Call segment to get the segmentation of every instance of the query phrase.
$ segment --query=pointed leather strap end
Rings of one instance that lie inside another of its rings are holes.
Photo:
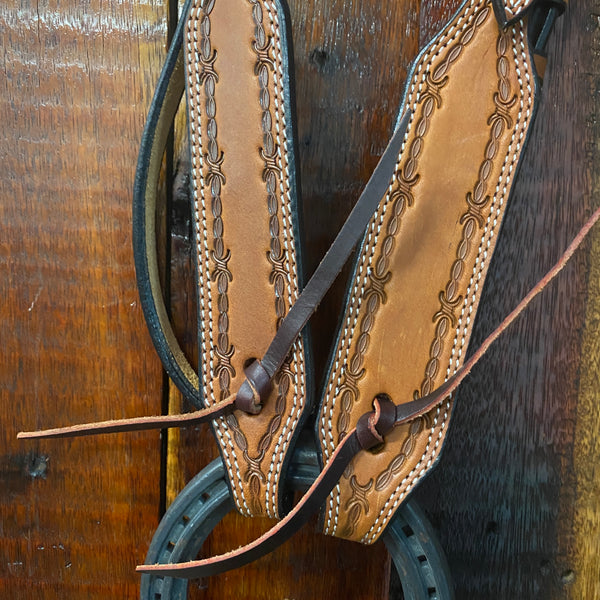
[[[17,439],[52,438],[61,438],[76,437],[106,433],[114,433],[147,430],[157,430],[172,427],[179,427],[206,422],[227,414],[235,408],[235,395],[231,395],[221,402],[202,410],[184,414],[141,417],[75,425],[66,427],[35,431],[21,432],[17,434]]]

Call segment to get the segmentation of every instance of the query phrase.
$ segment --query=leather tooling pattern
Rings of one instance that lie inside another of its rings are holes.
[[[289,181],[288,146],[286,117],[283,78],[283,64],[281,48],[281,27],[277,10],[271,2],[265,1],[264,5],[268,13],[270,33],[263,42],[257,27],[255,50],[257,55],[256,69],[262,86],[271,80],[274,97],[274,111],[271,110],[269,89],[261,90],[260,103],[264,111],[262,121],[264,146],[260,151],[265,163],[263,178],[266,185],[270,236],[270,247],[267,257],[272,266],[270,281],[273,287],[278,328],[290,308],[299,296],[298,276],[295,252],[294,233],[290,219],[292,212]],[[275,483],[279,482],[280,474],[292,432],[296,429],[305,398],[304,374],[304,352],[303,341],[300,337],[294,344],[291,355],[284,363],[274,378],[274,386],[277,391],[274,416],[258,446],[259,452],[263,447],[272,447],[274,436],[279,435],[273,452],[267,479],[267,515],[273,517],[280,517],[277,499],[278,493]],[[253,15],[257,23],[263,13],[257,0],[249,0],[253,6]],[[288,396],[292,396],[292,406],[287,406]],[[265,55],[265,48],[270,48],[271,55]],[[281,213],[281,224],[278,217],[278,207]],[[288,418],[282,422],[287,411]],[[273,123],[276,127],[273,136]]]
[[[358,399],[358,380],[363,376],[362,366],[377,312],[385,298],[384,286],[392,278],[388,269],[389,260],[394,248],[394,239],[400,228],[400,221],[407,208],[413,205],[412,188],[419,182],[418,161],[434,112],[442,106],[441,91],[448,81],[448,72],[461,56],[465,47],[473,41],[477,30],[483,26],[492,13],[491,8],[481,1],[471,3],[463,17],[458,20],[457,27],[439,40],[433,48],[422,57],[420,67],[415,75],[416,81],[423,70],[422,83],[418,86],[416,105],[420,106],[420,117],[414,128],[414,137],[408,149],[406,161],[403,167],[398,169],[393,182],[393,187],[372,221],[371,232],[362,251],[361,263],[357,270],[356,281],[344,335],[338,343],[339,350],[338,361],[343,364],[341,353],[350,349],[357,319],[362,305],[366,300],[366,307],[360,323],[360,334],[355,346],[354,353],[344,369],[342,382],[332,393],[333,381],[329,385],[322,415],[321,442],[325,458],[335,449],[331,429],[326,422],[333,412],[337,397],[341,399],[337,423],[338,429],[338,443],[350,427],[350,413],[354,404]],[[329,510],[325,525],[326,534],[341,535],[337,531],[340,494],[339,487],[329,496]],[[392,460],[386,471],[397,472],[412,452],[416,436],[413,428],[409,438],[402,445],[402,452]],[[380,253],[375,262],[375,269],[365,266],[365,260],[372,264],[379,234],[390,202],[392,205],[392,215],[388,220],[385,237],[380,246]],[[349,477],[353,472],[351,465],[343,477]],[[358,283],[364,284],[362,290],[358,289]],[[365,270],[369,273],[365,278],[362,274]],[[354,314],[354,326],[350,321]]]
[[[286,257],[280,237],[281,231],[278,215],[279,206],[277,191],[284,181],[282,163],[281,145],[275,142],[272,131],[273,116],[271,112],[270,91],[269,86],[273,79],[276,57],[274,42],[275,30],[268,36],[263,25],[263,11],[259,0],[248,0],[252,6],[252,15],[255,26],[255,39],[252,46],[256,54],[255,73],[260,84],[259,101],[262,112],[261,122],[263,134],[263,147],[259,150],[264,163],[263,178],[266,188],[270,237],[270,248],[267,254],[267,258],[272,267],[270,282],[273,286],[275,299],[276,327],[278,328],[286,314],[288,306],[285,297],[287,285],[288,271],[286,267]],[[274,386],[278,392],[275,402],[275,411],[257,448],[258,454],[256,460],[260,463],[271,446],[274,436],[280,431],[282,419],[287,403],[287,396],[290,390],[293,375],[290,369],[290,362],[288,359],[274,378]],[[276,489],[266,493],[266,504],[267,516],[278,517],[277,496]],[[262,471],[252,473],[251,488],[253,495],[261,492],[257,477],[264,483],[270,481]],[[255,514],[261,514],[260,503],[255,501]],[[288,301],[291,305],[293,300],[289,296]],[[280,120],[278,111],[275,119]],[[282,196],[282,204],[286,200]],[[295,360],[299,358],[296,352]]]
[[[210,0],[191,7],[186,30],[188,91],[190,117],[189,121],[192,155],[193,180],[195,184],[199,178],[194,200],[197,237],[198,261],[198,284],[201,313],[212,312],[211,286],[207,278],[217,282],[218,335],[216,345],[212,342],[214,338],[212,317],[207,319],[205,313],[201,319],[202,384],[204,391],[203,398],[208,406],[228,396],[231,378],[235,376],[235,370],[231,362],[235,349],[228,341],[228,286],[233,277],[227,266],[230,254],[223,241],[224,226],[222,221],[220,191],[225,179],[222,169],[223,155],[218,146],[217,133],[215,91],[218,80],[215,64],[218,52],[211,47],[210,32],[211,28],[210,17],[216,0]],[[215,432],[220,441],[232,486],[233,496],[238,507],[246,503],[239,496],[237,490],[242,486],[234,482],[241,477],[234,452],[231,463],[227,449],[229,436],[224,418],[215,423]],[[209,185],[211,210],[214,219],[212,249],[208,248],[206,221],[205,189]],[[206,135],[208,139],[206,154],[202,154],[202,132],[200,126],[200,114],[204,108],[207,119]],[[219,378],[219,398],[215,397],[213,373]],[[204,88],[205,106],[200,106],[201,101],[200,86]],[[209,266],[211,258],[215,265],[212,273]],[[204,176],[204,161],[208,167],[208,174]],[[206,322],[211,331],[204,330]],[[213,364],[216,355],[217,365]]]
[[[368,492],[373,488],[373,479],[371,478],[366,484],[361,485],[354,474],[349,477],[349,485],[352,491],[351,496],[344,506],[347,516],[347,520],[341,533],[341,537],[349,538],[353,535],[357,524],[363,513],[366,514],[369,512],[369,503],[367,499]]]
[[[223,154],[218,145],[217,138],[216,105],[214,94],[218,79],[215,67],[217,52],[211,48],[210,33],[210,14],[214,6],[214,0],[210,0],[203,4],[201,11],[192,10],[188,24],[188,39],[194,39],[193,45],[195,59],[188,62],[191,80],[194,62],[200,65],[200,72],[193,73],[197,82],[204,87],[206,99],[204,108],[196,105],[189,111],[205,109],[207,120],[206,135],[209,141],[205,144],[206,152],[203,158],[208,168],[205,179],[202,183],[202,195],[207,186],[210,190],[210,204],[213,217],[213,237],[210,255],[214,265],[210,278],[217,283],[218,334],[217,343],[211,350],[217,356],[217,363],[214,369],[219,381],[219,401],[230,395],[230,380],[235,374],[235,370],[231,362],[235,349],[229,342],[228,331],[229,325],[228,312],[228,286],[233,276],[228,267],[230,252],[226,247],[223,239],[224,227],[222,216],[221,187],[225,182],[225,176],[222,170]],[[204,400],[209,404],[218,400],[207,393]],[[200,44],[196,42],[200,33]],[[191,119],[192,127],[195,119]]]
[[[277,63],[281,61],[275,49],[274,39],[278,34],[278,23],[271,18],[271,35],[266,34],[263,22],[263,11],[261,3],[256,0],[249,0],[256,34],[251,46],[257,56],[254,71],[259,84],[259,101],[262,112],[263,147],[259,151],[264,162],[263,179],[265,185],[269,220],[270,248],[266,256],[272,268],[270,281],[273,285],[275,299],[274,303],[278,327],[298,294],[295,275],[293,291],[289,282],[288,268],[293,259],[282,249],[292,235],[287,220],[281,228],[278,217],[279,205],[277,191],[282,189],[281,210],[286,199],[283,189],[288,187],[282,162],[285,158],[282,154],[280,144],[275,142],[272,131],[273,116],[271,112],[270,86],[275,87],[274,75]],[[240,450],[247,467],[243,477],[248,486],[250,510],[238,507],[243,513],[251,515],[265,515],[278,518],[278,489],[279,475],[289,438],[284,439],[284,435],[293,430],[299,417],[298,403],[298,390],[294,383],[294,376],[288,359],[274,378],[274,386],[277,392],[274,402],[274,411],[256,448],[256,453],[251,457],[248,441],[232,414],[227,420],[234,433],[234,441]],[[287,398],[291,390],[294,395],[293,422],[281,423],[287,407]],[[285,131],[285,123],[281,124],[282,117],[280,113],[284,104],[280,100],[275,118],[281,130]],[[293,354],[295,364],[302,360],[301,341],[295,347]],[[262,464],[266,456],[270,456],[271,460],[268,476],[264,471]],[[276,447],[277,452],[270,453],[275,435],[280,435]],[[274,89],[275,96],[283,94]],[[286,236],[285,244],[281,238],[282,234]],[[264,490],[265,500],[260,499]],[[277,476],[272,474],[275,468]],[[289,205],[287,212],[291,212]]]
[[[462,362],[472,327],[471,313],[478,300],[481,290],[481,279],[487,270],[491,248],[496,238],[495,232],[499,229],[504,202],[510,190],[510,185],[522,146],[522,141],[529,122],[532,91],[529,85],[523,85],[521,69],[527,79],[529,67],[525,54],[518,55],[517,48],[524,49],[525,30],[522,24],[507,32],[501,32],[497,39],[496,49],[497,55],[496,70],[498,78],[497,90],[493,97],[496,111],[489,117],[490,137],[484,152],[484,158],[479,170],[479,177],[471,192],[466,193],[467,212],[461,217],[460,222],[463,226],[462,238],[457,250],[456,259],[451,268],[451,277],[444,292],[440,292],[441,309],[434,317],[434,321],[442,316],[445,321],[445,338],[453,330],[455,333],[447,369],[444,379],[453,374]],[[363,541],[369,543],[375,541],[393,513],[395,507],[422,475],[417,465],[393,493]],[[430,440],[435,439],[435,430],[439,431],[438,437],[446,430],[452,404],[450,398],[430,416],[434,424],[430,429]],[[492,174],[493,162],[497,162],[498,151],[504,146],[506,153],[492,203],[490,195],[486,195],[487,185]],[[428,374],[438,371],[438,362],[434,366],[430,361],[426,368],[426,376],[421,391],[435,388],[435,383],[427,379]],[[420,462],[433,460],[436,451],[429,442]],[[515,79],[519,81],[521,106],[517,106],[517,97],[510,84]],[[478,228],[479,247],[474,257],[471,248],[471,240]],[[463,281],[469,282],[464,297],[456,295],[461,276]],[[430,348],[441,354],[441,340],[436,339]],[[470,251],[469,264],[473,264],[472,275],[466,272],[465,264]],[[459,306],[469,303],[469,309],[457,314]],[[511,113],[519,110],[516,124]],[[530,107],[522,111],[525,97]],[[453,307],[450,315],[447,311],[448,306]],[[488,218],[483,219],[484,208]],[[521,39],[520,43],[515,39],[518,35]],[[510,58],[511,52],[513,61],[512,69]],[[513,135],[507,135],[508,130],[512,131]],[[440,423],[440,413],[444,413]]]
[[[238,510],[247,516],[260,515],[264,513],[263,507],[260,498],[261,489],[267,480],[262,468],[262,462],[269,447],[271,440],[266,440],[273,428],[271,423],[258,446],[258,455],[251,456],[248,440],[241,429],[234,414],[227,416],[227,422],[233,433],[233,440],[242,453],[242,457],[247,466],[242,479],[248,484],[249,500],[248,498],[249,509],[243,506],[238,506]],[[255,37],[252,46],[258,57],[254,70],[260,84],[260,100],[263,111],[263,131],[264,127],[265,111],[270,118],[268,102],[268,75],[266,71],[268,65],[272,65],[272,61],[269,56],[270,41],[267,37],[262,22],[262,17],[260,5],[256,0],[249,0],[252,7],[252,16],[255,27]],[[276,166],[273,159],[273,176],[276,177]],[[266,94],[266,108],[262,105]],[[277,197],[272,200],[277,204]]]
[[[191,9],[188,27],[188,86],[190,90],[190,119],[198,131],[192,145],[198,156],[196,212],[198,223],[199,276],[202,317],[202,340],[203,346],[202,379],[204,390],[211,390],[216,376],[220,390],[219,400],[231,391],[243,349],[236,345],[236,370],[232,363],[238,319],[237,296],[229,298],[238,258],[237,247],[230,251],[225,248],[221,188],[225,183],[221,166],[224,160],[228,172],[229,146],[236,138],[221,131],[221,144],[227,154],[224,158],[216,142],[217,127],[215,90],[219,84],[225,89],[236,69],[247,69],[246,63],[253,63],[252,71],[240,71],[247,93],[245,110],[254,115],[255,105],[260,138],[256,140],[256,153],[263,166],[253,179],[254,172],[247,181],[255,203],[263,194],[264,204],[256,207],[257,215],[264,216],[268,237],[259,238],[268,244],[268,252],[256,256],[257,272],[263,273],[260,260],[269,265],[269,287],[272,291],[272,301],[267,295],[261,303],[271,302],[273,321],[264,324],[277,328],[299,294],[294,235],[292,223],[293,212],[288,155],[287,105],[280,25],[277,5],[263,0],[241,0],[237,2],[197,1],[198,8]],[[303,341],[298,340],[289,358],[273,379],[274,389],[260,416],[255,416],[251,426],[247,416],[234,413],[213,423],[227,469],[236,507],[244,515],[279,516],[279,482],[285,456],[304,407],[305,386]],[[239,35],[249,36],[239,38],[240,45],[247,44],[251,54],[240,53],[240,64],[217,68],[225,50],[217,60],[223,25],[227,23],[226,13],[235,10]],[[205,216],[204,194],[210,198],[211,223]],[[219,125],[224,126],[232,116],[225,105]],[[217,331],[213,331],[214,292],[216,292]],[[230,319],[234,320],[232,340],[229,335]],[[192,88],[194,83],[204,86],[194,94]],[[230,172],[229,183],[235,188],[232,182],[236,175]],[[256,130],[250,127],[249,135],[252,140]],[[233,206],[242,206],[233,196]],[[212,244],[208,261],[207,244]],[[234,273],[227,269],[228,263],[234,267]],[[233,210],[227,202],[225,210]]]
[[[474,187],[473,192],[468,192],[466,196],[468,211],[462,215],[460,222],[463,226],[462,238],[457,250],[457,257],[451,268],[451,277],[443,291],[439,293],[440,309],[432,318],[436,325],[436,337],[431,347],[432,353],[425,369],[425,375],[420,392],[415,391],[415,395],[425,396],[434,390],[434,379],[439,369],[439,359],[443,349],[443,340],[458,323],[456,312],[465,298],[458,293],[461,278],[464,277],[465,261],[471,249],[471,242],[476,232],[484,226],[483,210],[490,204],[491,197],[486,194],[489,178],[492,173],[493,162],[497,155],[504,130],[513,126],[510,110],[515,104],[516,96],[512,94],[507,55],[510,37],[507,33],[498,37],[497,50],[498,55],[497,70],[499,81],[498,90],[494,97],[496,110],[489,120],[490,128],[490,139],[485,151],[485,158],[479,170],[479,178]]]
[[[384,287],[392,276],[388,270],[389,258],[394,248],[394,239],[400,228],[400,222],[405,210],[413,204],[412,187],[420,180],[417,172],[418,158],[423,148],[424,138],[428,130],[434,110],[441,107],[440,89],[446,84],[448,68],[460,57],[462,49],[473,39],[475,29],[483,24],[489,15],[491,10],[484,10],[463,33],[456,44],[448,48],[443,59],[430,75],[428,71],[425,76],[426,84],[418,104],[422,104],[421,117],[415,128],[415,136],[408,151],[408,158],[404,167],[398,170],[393,190],[386,199],[385,204],[392,203],[392,217],[387,224],[386,237],[381,245],[381,253],[375,262],[375,269],[369,271],[368,279],[369,283],[362,293],[362,301],[357,301],[356,311],[360,310],[360,303],[367,302],[367,311],[361,320],[359,341],[356,345],[356,351],[344,372],[344,381],[334,393],[338,398],[341,394],[342,399],[340,415],[338,419],[338,443],[348,430],[350,421],[349,416],[354,402],[358,397],[357,382],[360,378],[364,352],[368,346],[368,336],[374,324],[375,316],[380,304],[386,301]],[[372,260],[376,239],[371,247],[366,247],[362,258]],[[348,331],[350,337],[354,336],[354,328]],[[342,339],[342,347],[347,343],[346,339]],[[375,219],[384,217],[378,213]],[[360,298],[361,294],[357,293],[355,297]],[[328,396],[328,402],[334,399]]]

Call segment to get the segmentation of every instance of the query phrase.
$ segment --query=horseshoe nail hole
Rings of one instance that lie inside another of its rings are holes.
[[[490,535],[493,534],[497,534],[498,532],[499,527],[497,522],[493,521],[489,521],[486,526],[485,530],[486,534]]]
[[[403,533],[407,536],[405,537],[410,537],[414,535],[414,531],[412,529],[409,525],[404,525],[402,528]]]
[[[420,563],[424,563],[427,562],[427,557],[424,555],[419,555],[417,558]]]
[[[210,500],[211,496],[208,492],[203,492],[201,496],[203,502],[208,502],[206,501]]]

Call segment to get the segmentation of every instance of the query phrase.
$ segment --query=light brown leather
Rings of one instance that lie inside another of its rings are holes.
[[[278,326],[299,294],[295,233],[291,223],[293,187],[289,159],[293,141],[288,136],[290,115],[284,92],[283,24],[274,3],[258,0],[197,0],[191,7],[184,39],[198,257],[198,276],[200,361],[199,375],[206,405],[211,405],[237,391],[244,381],[244,368],[251,358],[262,357]],[[302,340],[296,341],[289,360],[273,379],[273,388],[259,415],[248,415],[240,411],[214,422],[214,431],[221,450],[237,508],[245,515],[279,516],[280,476],[285,456],[306,404],[305,358]]]
[[[388,394],[396,405],[433,391],[458,369],[464,360],[479,299],[533,111],[534,76],[526,38],[526,21],[500,30],[490,0],[467,1],[452,20],[420,56],[412,72],[405,101],[413,114],[392,186],[372,220],[360,256],[333,359],[317,426],[324,463],[378,394]],[[385,528],[402,500],[437,460],[448,428],[453,400],[449,398],[422,418],[396,428],[378,453],[362,453],[353,461],[326,503],[324,529],[328,534],[372,544]]]

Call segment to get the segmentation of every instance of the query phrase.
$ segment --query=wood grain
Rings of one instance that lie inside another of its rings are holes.
[[[22,599],[137,598],[139,580],[132,568],[145,557],[164,494],[168,499],[217,454],[208,428],[193,428],[171,436],[165,449],[155,433],[23,444],[14,439],[19,429],[161,412],[164,392],[162,375],[144,325],[135,288],[130,234],[131,190],[141,128],[164,55],[167,8],[162,1],[48,1],[4,3],[0,9],[0,37],[5,52],[0,86],[1,154],[0,335],[3,351],[0,373],[3,434],[0,439],[0,585],[3,596]],[[576,257],[566,271],[490,352],[462,388],[441,463],[415,493],[436,527],[450,563],[458,599],[594,599],[600,596],[599,523],[598,435],[600,250],[598,234]],[[458,0],[362,0],[297,2],[290,0],[295,50],[299,150],[303,188],[307,273],[312,272],[364,185],[393,128],[409,61],[459,4]],[[600,78],[598,0],[581,0],[569,8],[550,40],[549,64],[539,112],[484,293],[473,342],[481,341],[555,260],[598,201],[597,105]],[[388,598],[389,564],[383,547],[367,548],[319,536],[313,523],[276,553],[236,573],[193,584],[190,598]],[[175,328],[192,361],[195,355],[195,307],[187,209],[185,126],[179,121],[174,163],[172,218],[170,295]],[[318,387],[334,334],[345,286],[342,275],[312,324]],[[230,514],[207,545],[206,552],[225,550],[255,537],[267,524]],[[171,410],[181,402],[171,389]],[[168,469],[160,490],[161,464]]]
[[[598,347],[593,345],[597,286],[588,269],[599,259],[586,245],[562,275],[494,347],[461,389],[446,448],[438,468],[416,493],[437,526],[453,572],[458,598],[597,598],[600,592],[597,552],[598,499],[591,496],[598,485],[590,465],[597,452],[598,424],[596,409],[586,414],[598,400]],[[597,169],[596,127],[598,61],[591,49],[598,46],[597,2],[573,2],[550,39],[548,70],[537,117],[487,281],[474,333],[473,345],[482,340],[553,263],[597,203],[591,177]]]
[[[136,598],[139,579],[132,570],[142,558],[157,521],[159,446],[157,433],[54,442],[22,443],[15,440],[16,431],[91,420],[154,413],[160,410],[160,370],[143,323],[135,284],[131,248],[131,190],[143,116],[164,52],[163,8],[124,2],[51,2],[5,2],[0,9],[0,34],[4,51],[0,95],[2,122],[0,138],[2,200],[0,206],[2,237],[0,265],[2,361],[1,380],[3,434],[0,438],[0,524],[0,589],[5,598]]]
[[[600,473],[596,467],[600,461],[600,340],[600,231],[595,231],[590,243],[586,314],[582,333],[581,356],[573,454],[574,486],[568,497],[572,499],[572,532],[560,545],[565,556],[566,570],[561,574],[568,588],[567,597],[573,600],[600,597]],[[577,17],[572,20],[568,35],[577,41],[575,56],[581,56],[581,66],[573,74],[574,83],[581,92],[578,97],[585,100],[581,109],[582,115],[588,116],[585,120],[586,135],[579,139],[584,142],[584,161],[586,172],[584,195],[589,196],[592,207],[599,204],[600,181],[599,174],[600,154],[597,143],[600,138],[600,126],[597,119],[598,103],[598,92],[600,88],[600,60],[598,52],[600,48],[600,2],[589,2],[572,10]],[[587,32],[585,36],[578,35],[579,28]]]

